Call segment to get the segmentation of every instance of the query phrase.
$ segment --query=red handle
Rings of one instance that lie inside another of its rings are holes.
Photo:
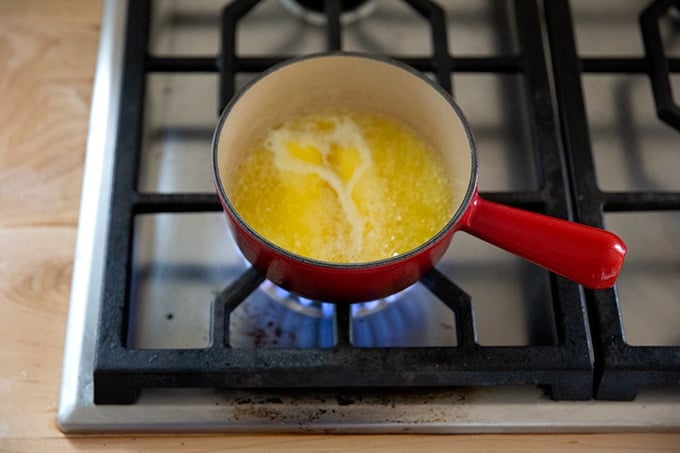
[[[461,229],[481,239],[522,257],[557,274],[561,275],[591,289],[605,289],[613,286],[623,262],[627,248],[621,239],[612,233],[599,229],[510,207],[485,200],[475,194],[466,214]]]

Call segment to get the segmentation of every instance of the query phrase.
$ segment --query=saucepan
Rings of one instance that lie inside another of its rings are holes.
[[[256,78],[233,99],[221,114],[214,135],[212,146],[212,167],[217,192],[234,238],[244,256],[273,283],[296,294],[315,300],[339,303],[350,303],[378,299],[395,293],[416,282],[439,261],[449,246],[455,231],[462,230],[589,288],[604,289],[614,285],[626,253],[624,242],[611,232],[499,204],[482,198],[478,192],[478,154],[472,132],[461,109],[447,93],[423,74],[400,62],[378,56],[344,52],[334,52],[295,58],[273,67]],[[350,263],[326,262],[302,256],[285,249],[264,237],[248,224],[235,208],[230,197],[234,187],[236,163],[241,153],[246,152],[271,128],[294,116],[330,108],[374,112],[400,121],[424,137],[440,152],[453,185],[455,206],[450,219],[442,229],[420,245],[407,252],[377,261]]]

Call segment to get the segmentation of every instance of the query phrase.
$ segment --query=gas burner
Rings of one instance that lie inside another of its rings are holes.
[[[230,346],[240,348],[322,348],[333,347],[337,341],[337,333],[335,325],[336,305],[329,303],[316,301],[295,295],[266,280],[260,287],[237,307],[231,314],[229,333]],[[423,317],[423,304],[418,297],[419,292],[415,285],[389,297],[373,301],[352,304],[349,310],[351,319],[351,343],[358,347],[384,347],[406,345],[411,341],[423,342],[427,341],[417,336],[415,332],[424,330],[426,321]]]
[[[261,285],[260,289],[274,301],[289,309],[307,316],[322,318],[332,316],[334,309],[333,304],[317,301],[293,294],[286,290],[277,286],[267,280]]]
[[[310,0],[280,0],[281,5],[288,11],[294,15],[313,25],[324,26],[327,24],[327,18],[324,12],[324,8],[325,2]],[[370,15],[377,7],[377,0],[340,0],[340,7],[341,11],[340,18],[341,23],[347,25],[355,22]]]
[[[335,309],[333,305],[298,297],[276,286],[270,282],[266,281],[230,314],[229,333],[229,344],[235,348],[329,348],[335,344],[335,336],[334,317]]]
[[[324,317],[334,312],[334,304],[330,303],[317,301],[293,294],[286,290],[277,286],[267,280],[260,288],[264,292],[275,301],[289,309],[309,316]],[[381,299],[371,301],[351,304],[351,315],[356,318],[363,317],[375,314],[385,309],[394,303],[399,301],[406,296],[411,287],[392,295]]]

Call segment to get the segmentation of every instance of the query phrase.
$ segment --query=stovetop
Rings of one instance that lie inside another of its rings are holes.
[[[184,2],[106,2],[92,108],[58,422],[64,431],[251,430],[386,432],[577,431],[680,428],[680,305],[676,296],[680,291],[680,160],[676,159],[680,116],[671,94],[680,88],[677,2],[656,2],[647,9],[638,2],[548,1],[481,2],[427,1],[370,2],[353,15],[340,16],[337,1],[325,2],[324,12],[298,17],[291,1]],[[482,194],[489,199],[613,230],[628,243],[629,253],[616,289],[592,292],[459,232],[440,264],[415,286],[383,300],[343,307],[294,297],[268,283],[243,260],[232,240],[212,186],[209,162],[210,142],[217,115],[234,93],[256,74],[286,57],[325,50],[348,50],[391,55],[425,72],[453,94],[469,119],[478,144]]]

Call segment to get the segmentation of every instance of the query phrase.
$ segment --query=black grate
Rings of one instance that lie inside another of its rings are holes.
[[[678,348],[630,348],[623,344],[615,290],[587,292],[596,339],[595,351],[600,354],[595,375],[593,349],[586,315],[586,301],[578,284],[550,274],[551,291],[557,335],[556,345],[506,346],[480,346],[476,340],[475,321],[470,296],[435,268],[421,282],[455,313],[457,341],[456,347],[358,348],[349,339],[350,307],[336,307],[337,344],[331,348],[307,349],[250,349],[230,348],[228,330],[230,313],[262,283],[262,276],[251,268],[213,300],[211,337],[207,348],[150,350],[127,346],[130,305],[132,246],[135,235],[135,217],[141,214],[221,211],[215,193],[142,193],[137,190],[147,74],[165,72],[180,74],[194,72],[219,73],[219,110],[234,96],[236,75],[257,73],[285,59],[287,55],[252,56],[236,54],[236,26],[260,1],[238,0],[223,8],[221,48],[219,55],[166,57],[148,54],[150,0],[129,2],[121,109],[118,130],[104,288],[97,341],[94,376],[94,399],[97,404],[134,403],[141,388],[168,387],[239,388],[351,387],[480,386],[533,384],[549,387],[553,399],[628,398],[649,381],[677,382],[679,365],[670,363]],[[432,44],[431,54],[396,58],[422,71],[434,74],[442,86],[450,92],[452,73],[517,74],[524,82],[539,189],[482,193],[487,199],[568,219],[572,208],[566,173],[571,172],[573,194],[580,202],[575,204],[577,220],[599,226],[603,209],[679,209],[679,194],[637,194],[601,193],[595,186],[579,82],[580,70],[610,70],[609,59],[579,61],[575,52],[567,2],[545,2],[565,144],[561,144],[543,42],[539,9],[536,0],[516,0],[511,3],[519,41],[518,55],[486,57],[457,57],[449,54],[444,11],[432,1],[408,0],[404,2],[428,22]],[[342,27],[337,0],[325,1],[327,50],[341,50]],[[612,70],[647,70],[651,65],[645,60],[611,60]],[[618,384],[618,374],[633,370],[635,378],[625,388]],[[645,356],[639,367],[627,365],[632,357]],[[561,145],[567,153],[568,168],[564,168]],[[645,375],[643,368],[656,370]]]
[[[604,212],[667,211],[680,210],[680,193],[643,191],[635,192],[605,192],[598,188],[581,80],[582,73],[640,73],[649,75],[659,118],[680,130],[680,110],[673,100],[670,85],[670,72],[680,72],[680,59],[666,58],[659,30],[659,18],[673,6],[680,9],[680,1],[654,1],[640,14],[640,21],[646,54],[646,58],[580,58],[577,53],[569,3],[565,0],[546,2],[546,15],[554,68],[558,103],[561,116],[565,150],[568,161],[576,218],[579,222],[602,227]],[[595,369],[596,389],[595,397],[599,399],[633,400],[642,386],[656,384],[680,384],[680,346],[633,346],[626,344],[617,294],[613,289],[605,291],[586,291],[587,301],[596,355]]]

